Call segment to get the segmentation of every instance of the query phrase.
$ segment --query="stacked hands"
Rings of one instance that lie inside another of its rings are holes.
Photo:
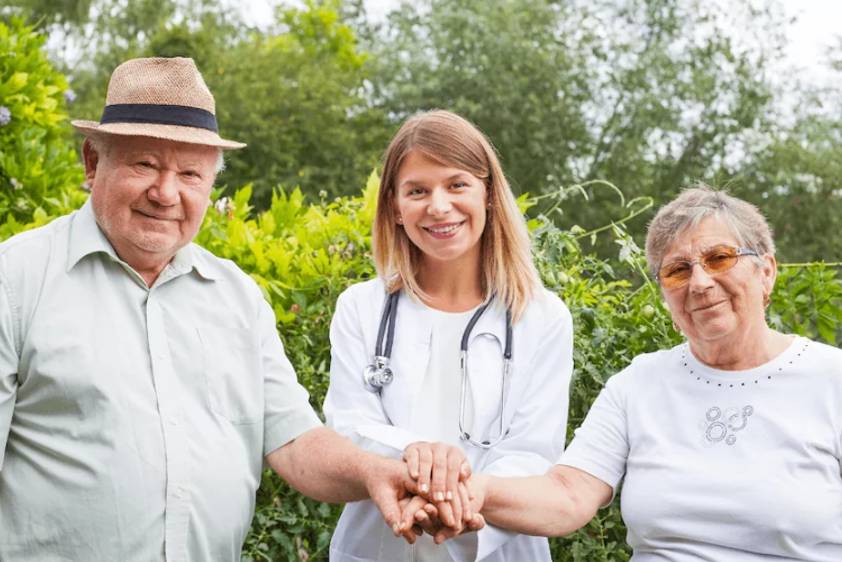
[[[439,544],[462,533],[476,531],[484,527],[485,521],[480,513],[484,495],[481,491],[480,476],[472,477],[471,469],[463,451],[458,447],[441,443],[415,442],[406,447],[403,454],[405,495],[398,500],[400,511],[399,518],[391,523],[392,529],[396,536],[401,536],[412,545],[422,533],[428,533]]]

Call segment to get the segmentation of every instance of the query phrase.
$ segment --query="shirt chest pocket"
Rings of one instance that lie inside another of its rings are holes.
[[[258,345],[248,339],[249,332],[242,333],[231,330],[211,330],[205,329],[197,331],[202,345],[203,369],[207,392],[207,403],[210,410],[234,424],[250,424],[262,421],[264,406],[263,383]]]

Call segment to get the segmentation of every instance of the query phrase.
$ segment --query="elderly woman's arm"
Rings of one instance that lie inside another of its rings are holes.
[[[566,465],[555,465],[543,476],[513,478],[498,477],[480,474],[474,476],[473,489],[476,502],[482,504],[481,513],[489,523],[521,533],[544,536],[562,536],[570,533],[585,525],[594,516],[598,509],[608,503],[612,496],[612,488],[601,480],[581,470]]]

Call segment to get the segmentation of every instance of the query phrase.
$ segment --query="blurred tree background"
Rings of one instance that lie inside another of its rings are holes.
[[[398,3],[386,17],[371,21],[362,0],[275,1],[274,19],[256,25],[246,23],[241,5],[231,0],[9,0],[1,16],[21,15],[49,35],[49,55],[70,82],[71,116],[97,118],[111,70],[125,58],[146,55],[193,56],[215,95],[223,134],[248,143],[249,149],[231,154],[219,184],[234,188],[252,182],[257,211],[268,207],[273,189],[298,187],[311,198],[355,194],[377,163],[391,134],[406,116],[421,109],[448,108],[478,123],[496,145],[515,191],[536,195],[557,192],[567,199],[552,210],[557,225],[594,227],[630,214],[639,196],[651,196],[657,205],[698,180],[720,186],[761,205],[775,225],[781,260],[840,259],[842,243],[832,234],[842,228],[842,152],[840,91],[782,80],[788,20],[778,0],[715,2],[696,0],[426,0]],[[620,185],[624,200],[592,183],[581,191],[564,188],[598,178]],[[626,224],[639,240],[652,210]],[[827,53],[827,65],[842,73],[839,48]],[[614,250],[608,244],[597,248],[603,254]]]

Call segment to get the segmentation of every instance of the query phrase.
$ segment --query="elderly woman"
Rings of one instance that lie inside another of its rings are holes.
[[[754,205],[708,188],[688,189],[658,213],[649,228],[646,246],[648,265],[657,279],[674,322],[687,341],[671,349],[641,355],[608,382],[556,466],[542,477],[514,478],[475,475],[472,482],[475,501],[488,522],[530,535],[565,535],[589,522],[599,507],[607,505],[622,479],[621,506],[634,561],[787,561],[842,562],[842,350],[768,327],[764,314],[776,277],[774,246],[767,223]]]

